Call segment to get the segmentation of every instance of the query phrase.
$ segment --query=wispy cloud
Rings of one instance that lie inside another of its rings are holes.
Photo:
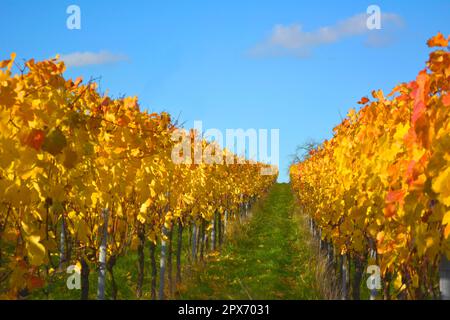
[[[403,26],[403,20],[399,15],[392,13],[385,13],[381,14],[382,30],[369,30],[367,27],[367,14],[362,13],[338,22],[334,25],[321,27],[313,31],[304,31],[302,25],[298,24],[285,25],[279,24],[274,26],[270,35],[267,39],[250,50],[251,56],[293,55],[302,58],[310,56],[313,49],[320,46],[338,42],[343,39],[355,36],[368,35],[365,44],[372,47],[379,46],[385,46],[390,40],[390,33],[395,29]]]
[[[68,67],[80,67],[90,65],[95,65],[115,63],[121,61],[128,60],[127,56],[118,54],[114,54],[107,51],[94,52],[90,52],[86,51],[87,52],[77,52],[66,54],[62,54],[60,57],[65,63]]]

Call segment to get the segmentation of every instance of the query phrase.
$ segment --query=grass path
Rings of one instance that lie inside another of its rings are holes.
[[[180,293],[179,299],[320,299],[314,286],[315,277],[313,273],[314,255],[307,241],[306,232],[299,216],[295,214],[294,201],[292,193],[288,184],[276,184],[265,200],[253,209],[252,218],[225,243],[220,255],[211,258],[207,265],[195,271],[186,285],[186,289]]]

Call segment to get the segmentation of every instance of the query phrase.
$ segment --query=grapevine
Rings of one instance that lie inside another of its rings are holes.
[[[269,165],[248,162],[244,165],[172,163],[171,152],[176,142],[170,137],[177,128],[168,113],[151,113],[141,110],[136,97],[112,98],[99,92],[94,81],[84,84],[81,78],[66,80],[63,75],[66,66],[58,58],[37,62],[29,59],[20,74],[11,73],[16,54],[12,54],[10,60],[0,62],[0,299],[23,298],[47,284],[55,273],[65,272],[64,266],[77,265],[81,274],[82,282],[81,299],[89,298],[89,274],[96,269],[100,269],[98,297],[104,299],[105,272],[109,273],[113,282],[113,299],[117,294],[113,270],[116,260],[131,251],[137,251],[142,263],[138,269],[137,298],[142,295],[144,246],[169,243],[174,226],[202,228],[200,244],[211,229],[202,227],[225,219],[235,219],[242,212],[241,208],[261,197],[275,181],[276,175],[260,176],[261,169]],[[160,298],[164,298],[165,283],[161,282]],[[172,269],[168,280],[172,288]],[[188,133],[193,137],[198,134],[192,130]],[[202,140],[202,144],[206,146],[212,143]]]
[[[348,257],[357,264],[376,264],[380,266],[385,298],[405,298],[418,299],[439,296],[438,279],[439,262],[446,257],[450,258],[450,96],[450,63],[449,40],[440,33],[428,41],[429,47],[438,47],[430,55],[426,69],[419,72],[416,80],[398,85],[386,97],[381,90],[372,92],[373,102],[364,96],[359,103],[364,106],[358,111],[351,110],[343,122],[334,128],[334,136],[309,154],[306,160],[293,165],[290,170],[292,184],[304,211],[312,220],[313,225],[320,231],[322,240],[334,248],[335,256]]]

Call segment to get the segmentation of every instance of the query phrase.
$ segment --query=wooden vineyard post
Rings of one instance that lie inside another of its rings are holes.
[[[441,299],[444,300],[450,300],[450,262],[444,254],[441,260],[439,271],[439,283],[441,295]]]
[[[98,281],[97,300],[105,300],[105,288],[106,270],[107,272],[106,266],[106,262],[107,248],[108,224],[109,210],[106,208],[102,210],[103,221],[103,225],[101,233],[101,243],[99,253],[99,270]]]

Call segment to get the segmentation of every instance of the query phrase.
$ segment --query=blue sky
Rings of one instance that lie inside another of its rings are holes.
[[[81,75],[86,79],[101,76],[101,88],[114,96],[124,94],[138,96],[142,107],[155,111],[167,111],[184,122],[186,127],[192,127],[194,120],[202,120],[204,128],[280,129],[280,181],[286,181],[290,154],[294,152],[297,145],[310,139],[319,141],[331,137],[332,129],[361,97],[369,95],[372,89],[391,90],[398,82],[412,80],[420,69],[424,68],[430,50],[425,45],[426,40],[439,31],[450,35],[450,1],[354,1],[286,1],[282,0],[272,1],[185,1],[19,1],[3,0],[0,23],[0,59],[6,59],[11,52],[16,52],[19,59],[46,59],[59,53],[68,57],[75,53],[89,53],[93,64],[69,67],[65,76],[74,78]],[[378,5],[382,12],[382,31],[360,31],[355,21],[372,4]],[[81,30],[69,30],[66,26],[66,9],[71,3],[81,7]]]

